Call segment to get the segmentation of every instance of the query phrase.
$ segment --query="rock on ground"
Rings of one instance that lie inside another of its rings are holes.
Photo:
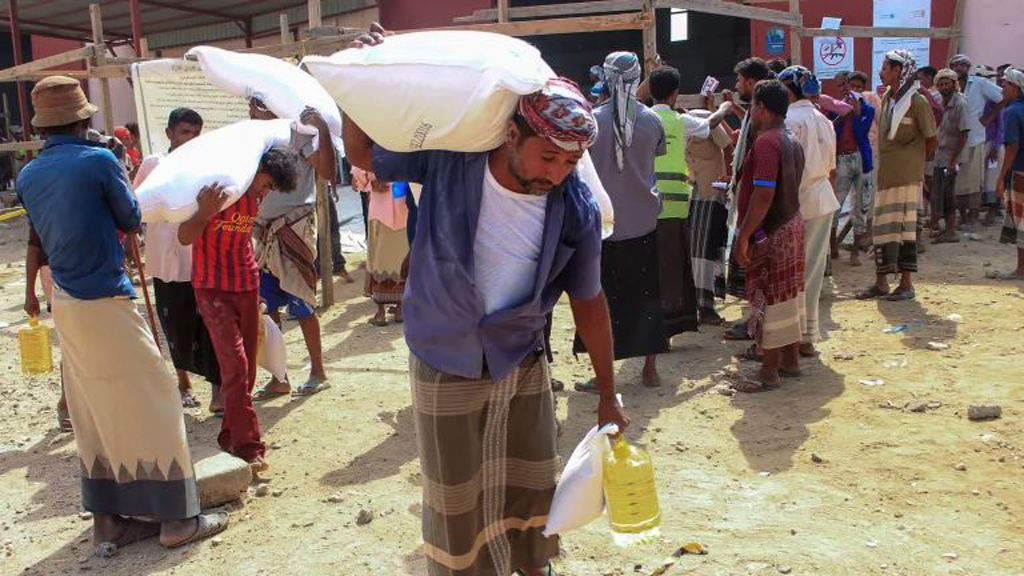
[[[250,467],[245,461],[225,452],[217,453],[195,461],[194,466],[198,482],[201,507],[205,509],[222,505],[239,499],[246,491],[252,480],[252,473]]]

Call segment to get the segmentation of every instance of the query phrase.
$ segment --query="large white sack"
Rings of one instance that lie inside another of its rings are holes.
[[[198,60],[207,79],[214,85],[231,94],[248,99],[255,97],[262,101],[268,109],[280,118],[299,119],[302,112],[307,106],[319,110],[333,135],[340,136],[342,123],[339,111],[332,98],[314,78],[295,65],[280,59],[260,54],[239,53],[210,46],[199,46],[191,49],[185,54],[185,58],[194,58]]]
[[[614,232],[614,211],[612,203],[601,181],[588,151],[584,153],[577,166],[577,170],[583,182],[587,184],[599,207],[602,221],[602,239],[609,237]]]
[[[245,193],[253,181],[263,154],[272,147],[286,146],[290,143],[293,120],[279,119],[269,121],[247,120],[202,134],[175,150],[162,160],[136,191],[144,222],[163,222],[180,223],[189,219],[198,209],[196,198],[202,187],[216,183],[224,184],[229,198],[226,207],[234,203]]]
[[[521,40],[493,33],[466,31],[435,31],[394,35],[378,46],[341,51],[329,57],[308,56],[301,63],[323,86],[341,108],[379,145],[393,151],[441,150],[479,152],[494,149],[503,143],[507,124],[521,96],[538,91],[555,74],[536,48]]]
[[[618,433],[617,424],[606,424],[603,428],[594,427],[577,446],[567,462],[557,486],[543,534],[548,537],[583,527],[601,515],[604,508],[603,475],[603,457],[608,445],[607,437]]]
[[[261,313],[261,320],[259,344],[257,355],[257,365],[266,370],[278,380],[283,382],[287,380],[287,353],[285,340],[280,329],[270,316]]]

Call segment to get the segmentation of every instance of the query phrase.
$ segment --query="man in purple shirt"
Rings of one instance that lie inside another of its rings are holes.
[[[546,316],[564,292],[568,293],[578,332],[587,345],[599,388],[598,424],[617,423],[621,429],[629,423],[615,395],[609,310],[600,283],[601,220],[597,204],[576,171],[577,162],[597,137],[597,125],[587,100],[570,80],[554,79],[542,91],[522,98],[501,147],[481,154],[438,151],[394,153],[378,147],[348,116],[343,131],[347,156],[352,165],[373,172],[379,180],[418,182],[423,186],[404,302],[406,339],[410,349],[410,373],[423,481],[423,534],[429,574],[548,574],[549,559],[558,553],[558,538],[542,535],[555,489],[557,466],[555,406],[541,340]]]

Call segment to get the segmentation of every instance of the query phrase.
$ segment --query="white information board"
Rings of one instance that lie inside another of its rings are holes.
[[[198,63],[177,59],[163,59],[132,64],[131,74],[139,125],[142,148],[145,155],[166,152],[170,145],[165,133],[169,113],[179,107],[193,108],[204,120],[204,130],[212,130],[242,120],[247,120],[249,107],[245,99],[231,95],[209,83]]]
[[[931,28],[931,16],[932,0],[873,0],[873,25],[877,27],[896,27]],[[928,65],[930,61],[930,38],[875,38],[873,42],[873,85],[876,89],[881,83],[879,76],[885,53],[898,48],[910,51],[914,56],[919,68]]]
[[[833,79],[840,72],[851,72],[855,71],[854,58],[854,37],[814,37],[814,73],[820,79]]]

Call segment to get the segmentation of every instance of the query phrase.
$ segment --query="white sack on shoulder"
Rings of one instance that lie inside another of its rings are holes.
[[[608,444],[607,437],[618,433],[618,427],[614,424],[606,424],[603,428],[594,427],[577,446],[570,457],[560,477],[552,503],[547,523],[543,535],[549,537],[583,527],[601,515],[604,509],[603,476],[603,455]]]
[[[583,182],[587,184],[599,207],[602,221],[602,239],[610,237],[614,230],[614,211],[612,203],[599,177],[588,150],[583,155],[577,166],[577,170]]]
[[[289,146],[292,134],[292,120],[280,119],[270,121],[248,120],[203,133],[167,155],[136,190],[136,194],[144,222],[163,222],[180,223],[189,219],[198,209],[196,199],[200,190],[207,185],[218,183],[225,185],[228,198],[225,208],[238,200],[248,189],[254,178],[263,154],[272,147]]]
[[[199,46],[191,49],[185,54],[185,58],[194,58],[198,60],[207,79],[214,85],[231,94],[248,99],[255,97],[262,101],[268,109],[280,118],[298,120],[305,107],[312,107],[320,112],[333,135],[341,136],[341,115],[332,98],[314,78],[295,65],[280,59],[260,54],[240,53],[209,46]]]
[[[328,57],[308,56],[301,64],[318,80],[341,108],[379,145],[392,151],[445,150],[461,152],[479,152],[492,150],[503,143],[507,126],[520,97],[540,90],[547,81],[556,76],[535,47],[521,40],[493,33],[466,31],[433,31],[390,36],[383,44],[367,48],[345,50]]]

